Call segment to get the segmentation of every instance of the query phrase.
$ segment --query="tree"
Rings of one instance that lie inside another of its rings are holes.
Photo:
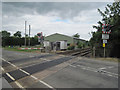
[[[22,32],[18,31],[13,35],[16,37],[21,37],[21,33]]]
[[[101,40],[102,36],[101,38],[102,34],[102,23],[103,23],[107,24],[112,25],[111,30],[113,32],[111,32],[109,40],[107,46],[106,52],[109,53],[108,56],[114,55],[115,57],[117,54],[115,55],[113,54],[118,51],[115,51],[115,48],[119,48],[116,50],[119,50],[120,48],[120,2],[115,2],[111,5],[107,4],[106,8],[105,6],[105,11],[101,11],[99,8],[98,11],[101,15],[103,17],[102,20],[97,22],[98,24],[98,26],[94,26],[92,27],[97,29],[97,31],[95,32],[93,32],[92,38],[90,40],[91,44],[96,47],[98,48],[99,46],[99,52],[101,52],[103,48],[102,47],[102,38]]]
[[[4,30],[3,32],[2,30],[2,36],[3,38],[8,37],[10,37],[11,34],[8,32]]]
[[[80,36],[77,32],[74,36],[73,34],[73,37],[79,38]]]

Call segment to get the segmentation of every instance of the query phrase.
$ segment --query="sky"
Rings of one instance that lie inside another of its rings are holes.
[[[22,36],[24,36],[25,32],[25,21],[27,21],[27,35],[28,33],[28,28],[30,24],[31,26],[31,36],[33,36],[40,32],[43,32],[43,35],[47,36],[56,33],[58,33],[66,35],[71,36],[77,33],[79,34],[81,39],[89,40],[91,38],[91,34],[89,34],[93,31],[96,31],[96,29],[93,29],[92,25],[97,25],[97,22],[101,20],[102,18],[100,14],[98,13],[97,9],[105,10],[105,6],[108,4],[112,4],[109,2],[3,2],[2,5],[2,29],[5,30],[9,31],[12,35],[13,34],[17,31],[21,31],[22,32]]]

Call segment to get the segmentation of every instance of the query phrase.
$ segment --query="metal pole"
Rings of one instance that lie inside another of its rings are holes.
[[[29,48],[30,46],[30,30],[31,28],[29,24],[29,26]]]
[[[26,27],[27,21],[25,21],[25,47],[26,45]]]
[[[105,57],[105,46],[104,48],[104,59]]]

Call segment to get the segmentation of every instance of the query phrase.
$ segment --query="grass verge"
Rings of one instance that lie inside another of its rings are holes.
[[[24,49],[26,50],[22,50],[17,47],[4,47],[3,49],[11,51],[15,51],[26,52],[40,52],[39,48],[38,50],[34,49],[28,50]]]
[[[108,61],[116,62],[120,62],[120,59],[118,58],[114,58],[109,57],[105,58],[95,58],[95,60],[99,60]]]

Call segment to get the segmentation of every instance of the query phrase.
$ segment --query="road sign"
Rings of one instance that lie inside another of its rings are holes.
[[[105,43],[103,43],[103,47],[105,47]]]
[[[103,40],[103,43],[107,43],[107,40]]]
[[[106,40],[109,39],[109,34],[102,34],[102,39]]]

